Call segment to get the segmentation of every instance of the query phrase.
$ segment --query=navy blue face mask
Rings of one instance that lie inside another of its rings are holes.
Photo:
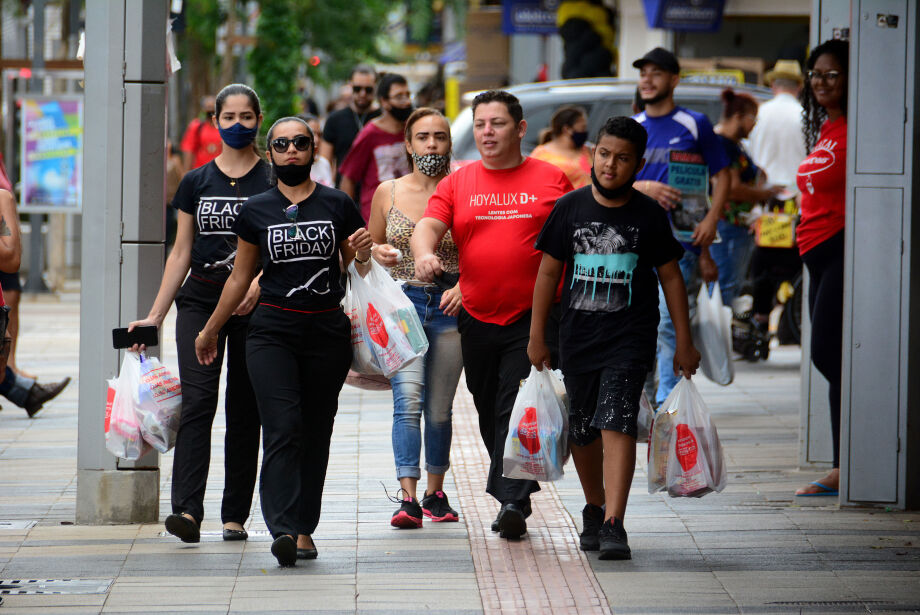
[[[250,145],[255,139],[258,133],[258,125],[252,128],[247,128],[238,122],[228,128],[223,128],[218,125],[220,136],[223,142],[230,147],[236,149],[242,149]]]

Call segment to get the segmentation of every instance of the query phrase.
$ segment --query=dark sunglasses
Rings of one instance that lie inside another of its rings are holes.
[[[299,212],[299,208],[297,204],[293,204],[285,208],[284,213],[287,220],[292,224],[286,231],[288,239],[295,239],[299,232],[296,224]]]
[[[286,152],[292,143],[297,151],[306,151],[312,144],[311,138],[305,135],[298,135],[291,139],[284,137],[279,137],[272,140],[271,145],[273,150],[278,153],[282,153]]]
[[[353,85],[352,88],[354,94],[360,94],[362,91],[367,94],[373,94],[374,90],[374,86],[363,86]]]

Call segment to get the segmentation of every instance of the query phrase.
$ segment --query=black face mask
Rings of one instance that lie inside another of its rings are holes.
[[[401,122],[405,122],[414,110],[414,108],[411,104],[410,106],[402,108],[398,107],[391,107],[390,113],[397,121]]]
[[[296,164],[291,164],[280,166],[273,162],[272,165],[276,176],[281,183],[291,187],[299,185],[309,179],[313,160],[311,159],[308,163],[300,165]]]
[[[636,173],[625,183],[617,188],[613,189],[604,188],[597,179],[593,166],[591,172],[591,177],[593,185],[602,196],[610,200],[617,200],[623,198],[629,194],[636,179]]]

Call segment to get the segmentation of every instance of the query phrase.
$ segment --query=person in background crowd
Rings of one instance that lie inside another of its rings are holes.
[[[572,106],[565,106],[558,109],[551,118],[549,133],[544,141],[533,150],[531,157],[546,161],[558,167],[565,172],[572,185],[577,188],[590,184],[591,152],[585,144],[588,138],[587,125],[587,116],[583,108]]]
[[[809,274],[809,290],[808,303],[811,322],[811,360],[828,382],[833,446],[833,466],[826,476],[799,489],[796,496],[839,495],[840,420],[843,319],[843,287],[847,136],[847,102],[849,43],[841,40],[829,40],[816,47],[807,60],[807,75],[803,95],[804,131],[806,146],[812,150],[798,168],[797,185],[801,195],[801,218],[796,230],[799,252]]]
[[[598,135],[593,159],[592,184],[561,197],[541,230],[536,246],[543,254],[533,294],[533,313],[528,354],[531,363],[539,370],[554,366],[544,335],[546,320],[564,274],[559,341],[560,362],[571,407],[568,436],[573,457],[586,500],[580,549],[599,552],[600,559],[632,559],[623,522],[636,463],[637,420],[643,383],[654,362],[657,332],[659,281],[675,326],[678,341],[672,367],[690,379],[701,359],[691,340],[687,296],[678,262],[683,250],[674,237],[666,214],[654,200],[632,188],[637,170],[642,166],[647,136],[640,124],[627,117],[609,117]],[[605,271],[606,278],[580,272],[594,269],[599,258],[621,269],[622,279]]]
[[[182,178],[184,175],[184,165],[181,157],[177,152],[171,140],[167,138],[166,149],[166,188],[164,198],[164,204],[166,223],[166,242],[167,250],[170,250],[175,241],[176,229],[176,210],[170,206],[177,191]]]
[[[406,175],[409,171],[404,145],[404,131],[405,123],[413,109],[408,83],[402,75],[390,73],[381,78],[377,92],[383,114],[367,124],[357,136],[341,167],[342,179],[340,189],[359,203],[362,216],[365,220],[369,220],[372,198],[380,183]]]
[[[311,169],[311,179],[317,183],[329,187],[334,187],[335,185],[331,167],[329,161],[321,156],[316,156]],[[322,134],[320,122],[316,116],[311,114],[302,114],[297,116],[306,122],[315,135]]]
[[[797,98],[802,88],[803,80],[799,63],[794,60],[779,60],[773,69],[766,74],[765,81],[772,89],[775,97],[760,105],[757,114],[757,123],[749,135],[750,153],[754,162],[764,171],[771,184],[794,189],[798,166],[807,154],[803,133],[802,107]]]
[[[357,65],[352,71],[347,89],[349,94],[348,105],[330,113],[326,119],[322,134],[322,140],[317,154],[328,161],[335,175],[335,187],[340,186],[341,176],[339,169],[359,132],[372,120],[381,114],[381,110],[373,107],[377,75],[373,68],[363,65]]]
[[[759,184],[762,174],[745,150],[741,142],[751,131],[757,120],[758,103],[751,95],[736,92],[729,88],[722,91],[723,109],[720,121],[714,128],[729,160],[729,192],[723,216],[718,222],[718,231],[722,241],[710,245],[710,252],[718,268],[720,289],[723,303],[729,307],[737,294],[739,283],[745,276],[753,247],[753,240],[750,229],[750,213],[755,205],[766,201],[782,190],[780,186],[766,188]]]
[[[201,101],[201,115],[190,122],[181,141],[180,148],[183,153],[183,161],[186,172],[202,166],[217,157],[222,150],[222,140],[214,119],[215,107],[215,96],[204,96]]]
[[[451,417],[452,405],[463,366],[456,316],[461,306],[459,283],[445,290],[417,278],[409,242],[417,221],[423,217],[428,202],[438,184],[449,173],[451,143],[449,123],[441,113],[431,108],[423,107],[414,111],[406,121],[405,148],[412,172],[402,178],[381,183],[374,196],[369,224],[370,235],[377,245],[373,253],[379,263],[389,268],[392,276],[403,283],[403,291],[414,305],[429,342],[429,349],[425,355],[401,369],[391,378],[394,406],[392,441],[397,477],[405,494],[391,520],[393,527],[420,528],[425,515],[433,521],[459,521],[458,513],[449,504],[443,489],[444,476],[450,464],[449,457],[452,435]],[[436,254],[445,272],[456,276],[459,272],[457,248],[448,232],[437,247]],[[417,484],[420,477],[421,419],[423,414],[427,480],[425,492],[420,504],[417,498]]]
[[[70,381],[69,377],[59,382],[45,385],[36,382],[37,377],[17,368],[15,359],[19,325],[19,310],[22,288],[18,270],[21,258],[21,243],[15,197],[3,160],[0,155],[0,198],[0,267],[0,305],[8,308],[5,332],[0,331],[0,356],[4,356],[0,388],[0,393],[18,406],[24,408],[31,419],[42,409],[43,404],[60,394]]]
[[[257,471],[260,425],[255,396],[247,373],[246,340],[249,316],[259,296],[259,286],[254,283],[235,305],[232,318],[220,327],[216,362],[207,366],[199,365],[195,353],[195,340],[216,306],[236,260],[237,242],[231,228],[246,200],[270,188],[268,168],[253,145],[263,116],[257,94],[245,84],[232,84],[223,88],[215,99],[216,122],[222,141],[221,153],[214,160],[184,175],[172,203],[178,211],[176,242],[167,259],[158,294],[146,318],[130,323],[129,330],[141,325],[161,325],[174,299],[176,303],[176,342],[182,391],[182,411],[174,453],[171,500],[172,512],[165,520],[166,531],[188,543],[199,542],[210,459],[212,425],[217,408],[220,376],[224,349],[227,353],[226,395],[225,480],[221,510],[224,540],[245,540],[248,535],[243,525],[249,516]]]
[[[691,243],[682,244],[686,250],[679,262],[689,296],[691,316],[694,312],[700,277],[707,282],[717,281],[718,269],[709,252],[709,248],[716,236],[717,224],[726,204],[729,188],[728,160],[706,115],[675,105],[673,92],[679,81],[680,68],[677,59],[670,51],[657,47],[632,63],[640,71],[639,88],[645,110],[634,117],[646,129],[648,136],[645,165],[638,173],[635,188],[656,200],[667,210],[673,210],[681,201],[681,191],[668,184],[670,155],[672,151],[681,152],[705,165],[714,184],[710,210],[694,229]],[[655,403],[662,404],[680,378],[672,367],[676,341],[674,327],[670,317],[664,295],[660,294],[657,362],[659,383]]]
[[[445,267],[435,250],[449,229],[457,246],[461,274],[462,308],[457,318],[467,385],[478,411],[481,437],[491,459],[486,491],[502,504],[491,529],[507,539],[520,538],[526,531],[526,518],[531,512],[530,494],[540,489],[537,482],[503,477],[503,456],[512,408],[521,381],[529,374],[530,364],[526,351],[529,338],[533,289],[541,258],[533,243],[558,198],[573,189],[563,171],[546,162],[521,155],[521,142],[528,129],[519,100],[509,92],[493,90],[476,95],[472,104],[474,140],[482,159],[460,168],[440,182],[410,240],[414,260],[417,279],[430,283]],[[558,309],[549,319],[545,338],[554,356],[558,347]],[[527,216],[518,215],[519,209],[526,207]]]
[[[196,355],[203,365],[219,365],[219,333],[249,289],[261,262],[261,297],[250,321],[246,348],[249,373],[256,393],[263,429],[263,458],[260,482],[260,497],[264,519],[274,540],[270,550],[281,566],[293,566],[297,559],[315,559],[318,554],[312,535],[318,524],[332,432],[340,392],[352,360],[351,325],[340,304],[344,296],[340,264],[347,266],[355,258],[360,275],[367,273],[373,243],[353,202],[339,191],[317,184],[310,179],[310,169],[315,153],[315,135],[301,118],[288,117],[277,120],[268,132],[269,156],[278,186],[247,201],[232,227],[239,238],[236,264],[225,285],[218,304],[195,340]]]

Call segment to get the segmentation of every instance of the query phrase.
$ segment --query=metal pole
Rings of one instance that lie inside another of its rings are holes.
[[[44,243],[42,235],[42,226],[44,214],[29,214],[30,233],[29,250],[30,255],[28,276],[24,288],[24,292],[41,293],[50,291],[43,281],[44,263]],[[45,10],[46,0],[33,0],[33,55],[32,68],[33,74],[30,84],[30,90],[36,94],[42,94],[44,89],[44,77],[36,76],[44,70],[44,48]],[[20,160],[21,166],[26,161]]]

